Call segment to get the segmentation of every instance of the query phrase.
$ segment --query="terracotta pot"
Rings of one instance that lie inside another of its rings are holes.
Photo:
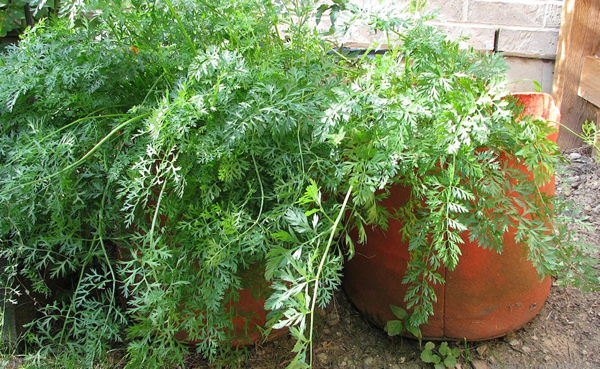
[[[263,339],[262,331],[266,325],[267,310],[263,307],[269,294],[269,286],[261,272],[265,269],[260,265],[255,265],[246,270],[241,272],[240,276],[243,282],[243,288],[238,291],[239,297],[236,301],[231,300],[225,303],[225,307],[226,311],[231,312],[233,321],[233,333],[226,331],[228,338],[227,342],[231,342],[232,347],[251,345],[256,343]],[[175,338],[188,344],[194,346],[202,342],[202,340],[192,340],[188,338],[188,333],[183,330],[175,334]],[[118,259],[122,261],[131,260],[132,256],[131,251],[140,253],[140,251],[131,250],[127,251],[124,248],[117,246],[117,251]],[[287,334],[287,329],[272,330],[268,338],[271,339]],[[120,297],[123,307],[128,304],[127,298],[121,292]],[[186,317],[182,316],[182,320]]]
[[[240,346],[251,345],[259,341],[263,338],[261,332],[264,328],[266,324],[266,318],[267,312],[264,307],[265,301],[268,296],[269,288],[267,283],[261,273],[263,269],[258,267],[252,267],[242,274],[242,278],[249,286],[239,291],[239,299],[236,301],[229,301],[224,308],[233,313],[233,324],[234,332],[230,336],[232,347]],[[185,341],[192,345],[200,343],[202,341],[189,341],[186,332],[179,332],[175,337],[180,340]],[[287,333],[287,331],[274,331],[271,338]]]
[[[421,327],[423,338],[437,340],[466,339],[472,341],[489,339],[502,336],[524,325],[539,312],[549,293],[551,282],[549,277],[541,280],[531,262],[527,261],[522,245],[516,244],[514,234],[507,234],[504,239],[504,248],[501,254],[484,249],[464,236],[465,243],[461,245],[462,255],[456,268],[452,271],[441,269],[440,273],[446,280],[446,284],[434,286],[438,300],[434,307],[434,315],[430,317],[429,324]],[[404,297],[408,286],[401,283],[409,258],[408,243],[401,240],[399,233],[401,225],[398,221],[390,221],[388,232],[371,228],[367,229],[368,240],[366,245],[357,244],[355,257],[345,265],[344,289],[350,300],[360,312],[376,325],[384,327],[388,320],[396,319],[391,310],[390,305],[405,307]],[[515,95],[525,107],[525,114],[537,115],[555,122],[559,121],[559,113],[550,95],[537,93]],[[396,208],[405,203],[410,194],[410,189],[397,186],[383,204],[389,208]],[[554,179],[540,188],[548,194],[554,194]],[[558,134],[553,134],[551,139],[556,140]]]

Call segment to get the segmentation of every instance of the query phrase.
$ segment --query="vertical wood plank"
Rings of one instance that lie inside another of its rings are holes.
[[[579,84],[578,95],[598,107],[600,107],[600,58],[589,56],[584,58]]]
[[[568,130],[572,130],[577,133],[581,132],[581,126],[585,120],[596,120],[598,115],[593,106],[577,95],[581,70],[585,56],[593,55],[600,56],[600,0],[565,0],[563,7],[563,15],[559,37],[559,41],[553,88],[553,94],[561,111],[561,123],[569,129],[563,129],[559,133],[558,143],[562,150],[566,150],[582,146],[582,140]]]

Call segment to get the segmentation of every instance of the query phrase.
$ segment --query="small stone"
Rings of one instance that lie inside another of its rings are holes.
[[[479,346],[476,348],[476,352],[477,352],[479,356],[483,357],[487,351],[488,350],[488,346],[484,344],[484,345]]]
[[[600,205],[597,205],[597,206],[593,208],[593,212],[596,213],[600,213]]]
[[[579,159],[583,156],[581,154],[577,153],[572,153],[568,155],[568,159],[572,161],[575,160]]]
[[[375,360],[371,357],[367,357],[364,361],[364,364],[365,368],[371,368]]]
[[[318,308],[316,309],[319,316],[323,319],[325,318],[327,314],[325,310],[323,309]]]
[[[525,353],[530,353],[531,351],[531,349],[529,347],[525,346],[524,346],[520,349]]]
[[[512,340],[508,341],[509,345],[513,347],[519,346],[520,344],[520,342],[516,339],[510,339]]]
[[[474,369],[489,369],[489,367],[485,361],[476,359],[472,361],[471,360],[471,365],[473,368]]]
[[[548,355],[547,354],[544,358],[544,360],[548,362],[551,361],[551,357]]]
[[[532,335],[532,340],[537,341],[540,339],[535,335],[533,337]]]
[[[317,359],[322,363],[327,363],[328,357],[326,353],[320,353],[318,354],[317,355]]]
[[[328,324],[331,328],[332,327],[338,324],[340,320],[340,318],[338,314],[336,313],[332,313],[327,316],[326,320],[327,326]]]
[[[324,335],[327,335],[331,334],[331,330],[328,328],[324,328],[322,332],[323,332]]]
[[[582,350],[582,355],[585,357],[587,357],[589,353],[588,352],[587,350]]]

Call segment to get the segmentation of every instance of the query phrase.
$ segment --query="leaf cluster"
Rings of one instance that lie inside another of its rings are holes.
[[[34,22],[45,17],[57,8],[54,0],[2,0],[0,3],[0,37],[5,37],[8,33],[16,31],[20,32],[24,31],[27,26],[32,26]]]
[[[457,366],[460,355],[460,350],[457,348],[450,348],[447,342],[442,342],[437,350],[434,342],[426,342],[424,349],[421,353],[421,360],[426,363],[434,364],[434,368],[437,369],[453,368]]]

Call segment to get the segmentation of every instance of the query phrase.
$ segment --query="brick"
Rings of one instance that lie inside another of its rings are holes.
[[[562,5],[548,4],[546,11],[546,15],[544,27],[549,28],[554,28],[559,29],[560,27],[562,11]]]
[[[440,21],[452,21],[456,22],[463,21],[464,16],[463,11],[463,5],[465,0],[429,0],[426,6],[426,10],[430,11],[437,10],[439,11],[437,15],[436,19]]]
[[[493,50],[494,35],[495,29],[488,27],[479,27],[471,24],[443,23],[431,23],[434,25],[445,31],[450,39],[458,39],[464,36],[470,38],[463,43],[469,45],[478,50]]]
[[[506,57],[506,61],[509,67],[507,75],[508,89],[512,92],[531,92],[535,91],[535,86],[532,81],[533,80],[540,84],[543,92],[551,93],[553,80],[554,72],[554,60],[533,59],[517,57]]]
[[[468,6],[468,13],[467,18],[468,22],[486,24],[510,26],[537,27],[543,27],[545,14],[545,4],[504,2],[496,1],[492,2],[486,1],[472,0]]]
[[[499,40],[499,51],[503,52],[508,55],[517,56],[522,56],[549,59],[556,59],[559,30],[525,30],[501,29]]]

